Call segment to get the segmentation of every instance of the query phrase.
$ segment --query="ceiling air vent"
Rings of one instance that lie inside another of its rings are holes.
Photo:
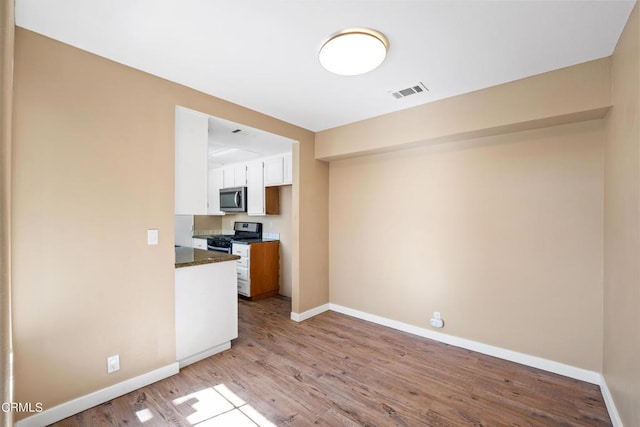
[[[417,85],[403,89],[391,92],[392,96],[397,99],[400,99],[411,95],[428,91],[428,88],[421,81]]]

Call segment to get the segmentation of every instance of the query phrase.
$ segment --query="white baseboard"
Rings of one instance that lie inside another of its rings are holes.
[[[178,362],[176,362],[113,385],[45,410],[16,422],[15,427],[40,427],[48,425],[61,420],[95,406],[143,387],[176,374],[179,372]]]
[[[623,424],[612,396],[607,384],[604,375],[601,376],[600,386],[604,401],[611,419],[613,427],[623,427]]]
[[[600,384],[600,373],[564,364],[550,360],[466,339],[438,332],[390,319],[335,304],[329,304],[330,310],[402,331],[448,344],[529,366],[595,384]]]
[[[186,357],[178,361],[179,365],[179,368],[189,365],[221,352],[231,348],[231,341],[227,342],[211,348],[192,356]]]
[[[324,312],[330,310],[330,304],[327,303],[304,312],[300,313],[291,312],[291,319],[297,322],[300,322],[315,316]]]

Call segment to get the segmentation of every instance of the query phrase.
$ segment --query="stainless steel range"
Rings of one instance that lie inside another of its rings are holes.
[[[234,241],[243,242],[262,239],[262,223],[254,222],[234,222],[234,234],[230,235],[220,235],[207,238],[207,249],[222,252],[231,253],[232,249],[232,244]]]

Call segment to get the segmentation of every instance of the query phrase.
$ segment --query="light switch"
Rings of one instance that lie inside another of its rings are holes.
[[[148,245],[158,245],[158,230],[156,229],[150,229],[148,230],[147,231],[147,241]]]

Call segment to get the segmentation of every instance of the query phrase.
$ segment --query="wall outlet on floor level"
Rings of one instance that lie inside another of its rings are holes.
[[[108,357],[107,360],[107,371],[109,374],[117,371],[120,369],[119,362],[119,356],[117,353],[116,355]]]
[[[441,328],[445,325],[441,317],[441,312],[437,311],[433,311],[433,316],[430,320],[430,324],[434,327],[437,328]]]

